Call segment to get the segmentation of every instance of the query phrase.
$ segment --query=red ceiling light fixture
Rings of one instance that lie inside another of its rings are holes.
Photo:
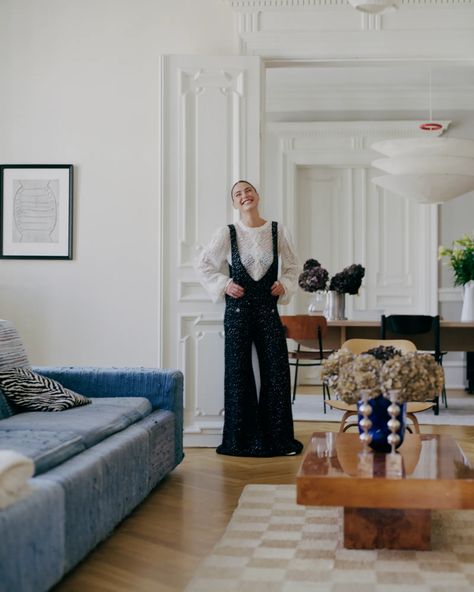
[[[429,75],[429,121],[424,123],[419,126],[421,130],[429,132],[443,130],[443,126],[441,123],[433,121],[432,112],[432,73],[430,68]]]
[[[429,123],[424,123],[419,126],[421,130],[426,131],[435,131],[443,129],[443,125],[439,123],[431,122],[427,122]]]

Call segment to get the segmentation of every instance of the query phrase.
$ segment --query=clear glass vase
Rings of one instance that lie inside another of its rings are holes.
[[[320,290],[313,293],[311,301],[308,307],[308,314],[321,314],[325,308],[326,300],[326,292]]]

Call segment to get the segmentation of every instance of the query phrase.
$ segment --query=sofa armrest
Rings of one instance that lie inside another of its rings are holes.
[[[34,367],[33,371],[58,381],[65,387],[88,397],[96,398],[105,397],[145,397],[151,402],[153,410],[159,409],[172,411],[175,415],[175,436],[177,448],[177,463],[181,462],[183,455],[182,445],[183,439],[183,373],[178,370],[165,370],[154,368],[112,368],[78,367]]]

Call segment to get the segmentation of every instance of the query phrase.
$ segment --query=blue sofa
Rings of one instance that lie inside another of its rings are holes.
[[[35,474],[29,483],[31,490],[28,496],[0,511],[0,592],[43,592],[56,583],[114,529],[183,458],[182,420],[183,410],[183,375],[178,371],[138,368],[100,368],[67,367],[63,368],[32,368],[37,372],[57,380],[66,387],[91,398],[92,404],[59,412],[30,412],[12,413],[11,407],[0,390],[0,449],[14,450],[31,458],[35,465]],[[7,321],[0,321],[0,370],[29,365],[26,352],[13,325]]]

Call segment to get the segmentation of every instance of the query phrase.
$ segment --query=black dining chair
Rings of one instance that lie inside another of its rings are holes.
[[[430,343],[433,346],[426,352],[431,354],[442,367],[444,355],[448,352],[441,351],[440,342],[440,316],[394,314],[396,315],[381,315],[381,338],[384,339],[395,336],[408,338],[414,335],[431,334]],[[442,385],[441,399],[447,409],[448,406],[445,384]],[[434,411],[435,415],[439,415],[439,398],[437,395],[434,400]]]
[[[333,350],[325,350],[323,347],[323,339],[327,331],[327,322],[325,317],[321,315],[282,315],[281,320],[284,327],[287,339],[293,340],[296,345],[296,349],[289,349],[289,365],[295,367],[293,386],[293,391],[292,400],[295,401],[298,377],[298,371],[300,367],[315,366],[321,366],[323,362]],[[323,403],[324,413],[326,413],[326,399],[330,399],[330,393],[328,385],[323,381],[322,385],[323,391]]]

